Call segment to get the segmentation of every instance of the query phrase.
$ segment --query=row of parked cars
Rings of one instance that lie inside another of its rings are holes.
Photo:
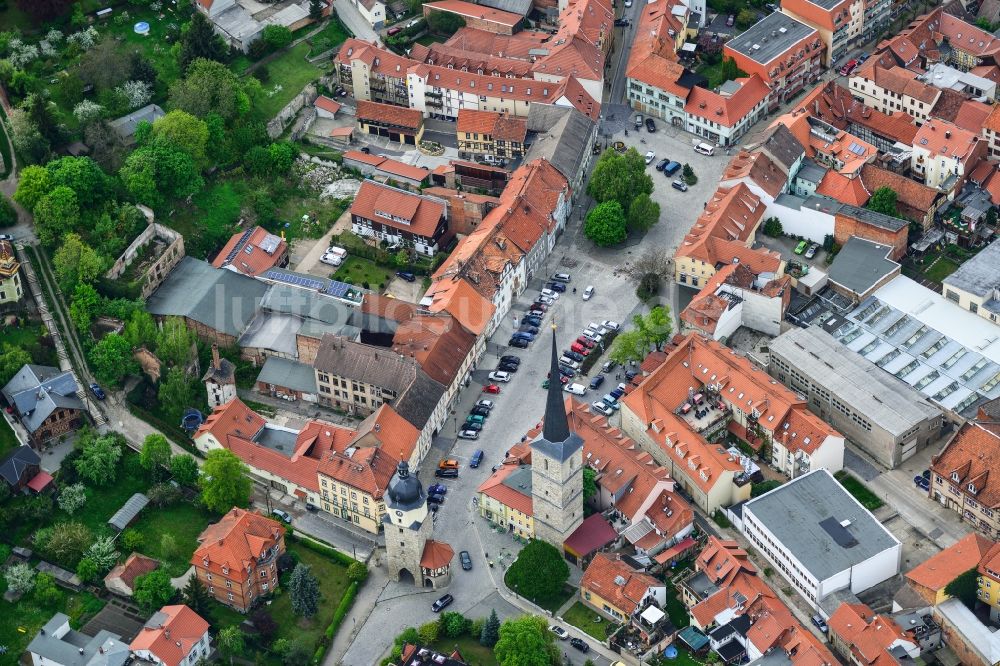
[[[483,428],[495,404],[490,399],[481,399],[476,404],[471,411],[458,434],[458,439],[475,440],[479,438],[479,434]],[[505,379],[498,379],[498,381],[509,381],[509,374],[502,371],[497,371],[490,374],[491,380],[496,375],[503,375]],[[477,468],[478,464],[472,466]]]

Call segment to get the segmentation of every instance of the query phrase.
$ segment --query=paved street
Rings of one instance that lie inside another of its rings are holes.
[[[351,32],[356,38],[370,42],[381,43],[377,35],[370,25],[364,18],[351,0],[335,0],[334,7],[338,17],[341,21]]]

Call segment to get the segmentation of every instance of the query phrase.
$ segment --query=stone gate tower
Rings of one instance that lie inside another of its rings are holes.
[[[397,469],[387,488],[387,510],[383,520],[389,575],[396,581],[411,579],[417,586],[439,588],[450,583],[450,564],[454,552],[448,544],[432,540],[433,521],[427,506],[426,495],[418,477],[410,474],[408,463],[404,460],[399,463]]]
[[[583,468],[582,457],[583,439],[569,429],[559,372],[555,326],[553,326],[550,378],[542,433],[531,443],[532,459],[532,503],[535,537],[547,541],[562,550],[563,543],[583,522]]]

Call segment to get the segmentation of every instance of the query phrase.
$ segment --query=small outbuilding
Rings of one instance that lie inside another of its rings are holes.
[[[123,531],[134,521],[149,502],[148,498],[143,493],[136,493],[108,520],[108,524],[119,532]]]

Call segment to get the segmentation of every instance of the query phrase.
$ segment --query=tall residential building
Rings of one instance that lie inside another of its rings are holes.
[[[535,536],[560,548],[565,540],[579,527],[583,520],[583,463],[582,459],[583,439],[570,429],[564,406],[560,382],[553,380],[548,387],[543,432],[531,443],[532,459],[532,504]],[[555,330],[553,327],[550,378],[560,377]]]

